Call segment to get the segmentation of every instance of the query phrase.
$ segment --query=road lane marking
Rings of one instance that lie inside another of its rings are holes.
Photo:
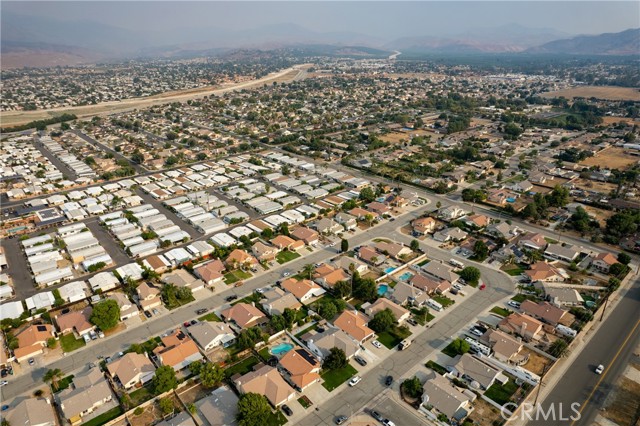
[[[640,318],[638,320],[633,328],[628,334],[625,340],[617,352],[612,360],[609,364],[605,369],[600,378],[591,392],[588,397],[582,405],[579,411],[580,415],[578,419],[574,420],[570,425],[573,426],[581,418],[581,414],[588,404],[603,380],[604,380],[609,370],[619,356],[621,352],[627,345],[632,336],[640,324]]]

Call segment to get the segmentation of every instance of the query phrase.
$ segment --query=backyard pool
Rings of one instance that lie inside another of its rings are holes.
[[[394,271],[395,269],[395,267],[388,267],[384,269],[385,274],[388,274]]]
[[[399,276],[399,279],[402,281],[407,281],[413,277],[413,274],[409,272],[406,272]]]
[[[512,197],[510,197],[505,200],[510,203],[515,203],[516,199]]]
[[[293,350],[293,345],[289,343],[281,343],[273,347],[270,351],[270,353],[274,355],[283,355],[290,351],[292,348]]]
[[[382,284],[378,286],[377,292],[379,296],[382,296],[387,293],[388,289],[388,285],[384,284]]]

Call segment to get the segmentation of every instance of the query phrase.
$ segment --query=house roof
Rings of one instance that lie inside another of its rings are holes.
[[[520,239],[520,243],[524,243],[529,242],[533,243],[535,246],[540,247],[544,247],[548,244],[543,234],[537,233],[530,233],[523,235]]]
[[[197,426],[190,414],[186,411],[182,411],[175,416],[169,419],[167,419],[155,424],[157,426]]]
[[[274,255],[278,252],[278,248],[262,243],[264,242],[258,241],[252,246],[252,252],[259,257],[266,255]]]
[[[240,249],[234,249],[229,255],[225,261],[227,264],[231,264],[235,262],[240,263],[251,263],[253,264],[258,263],[256,259],[244,250]]]
[[[409,311],[403,307],[386,298],[383,297],[378,299],[370,306],[367,309],[369,315],[374,315],[377,313],[386,309],[390,309],[397,321],[398,320],[409,313]]]
[[[291,375],[291,381],[300,388],[303,388],[321,378],[317,372],[320,368],[320,364],[316,358],[304,349],[296,349],[288,352],[284,357],[280,359],[280,365],[286,369]]]
[[[297,280],[294,278],[289,278],[281,283],[281,287],[291,293],[296,297],[300,299],[305,296],[311,291],[322,291],[324,294],[324,290],[317,284],[312,281],[306,279],[302,280]]]
[[[194,272],[200,276],[205,282],[207,282],[218,279],[223,276],[222,272],[226,269],[223,263],[218,259],[213,261],[205,264],[194,269]]]
[[[526,314],[539,318],[548,323],[554,325],[559,323],[565,315],[570,315],[568,312],[553,305],[547,302],[536,303],[530,300],[526,300],[521,303],[520,310]]]
[[[459,279],[459,275],[453,272],[452,268],[439,261],[432,260],[426,266],[422,266],[422,270],[426,273],[443,280],[450,281],[448,282],[452,283]]]
[[[531,265],[529,270],[525,271],[525,274],[533,281],[543,281],[548,280],[557,276],[563,277],[557,267],[545,262],[541,261]]]
[[[360,342],[370,336],[376,334],[366,325],[370,319],[363,314],[351,311],[345,311],[334,321],[334,325]]]
[[[318,233],[315,231],[306,227],[301,226],[296,228],[291,232],[292,236],[298,239],[303,240],[308,240],[308,241],[319,238],[318,237]]]
[[[313,341],[316,346],[322,351],[325,356],[329,354],[331,348],[336,347],[344,351],[347,358],[354,356],[359,350],[358,344],[341,329],[329,328],[325,332],[312,335],[306,338],[307,341]]]
[[[243,393],[255,393],[263,395],[270,401],[272,405],[277,406],[285,402],[295,395],[295,391],[290,387],[280,375],[276,368],[265,365],[256,370],[248,373],[235,380],[238,389]]]
[[[142,282],[136,289],[137,292],[139,297],[144,300],[145,299],[155,297],[159,295],[161,291],[154,287],[150,286],[147,282]]]
[[[58,393],[56,397],[58,399],[60,408],[63,413],[65,418],[70,419],[76,416],[100,402],[112,396],[111,387],[98,368],[93,368],[86,372],[77,374],[73,380],[73,388],[68,388]]]
[[[460,357],[455,365],[456,370],[461,374],[466,374],[485,388],[488,388],[493,382],[500,372],[499,370],[485,363],[478,358],[470,354],[466,353]]]
[[[443,413],[448,417],[453,417],[460,406],[468,402],[470,398],[451,385],[449,381],[444,377],[435,373],[435,377],[428,379],[423,386],[424,393],[428,395],[428,404],[434,407],[439,411]]]
[[[350,279],[350,275],[346,273],[343,269],[336,269],[321,277],[327,285],[332,286],[341,281],[346,281]]]
[[[189,327],[189,333],[195,341],[200,347],[204,348],[221,335],[234,335],[233,331],[228,324],[221,322],[216,322],[202,321]]]
[[[379,253],[374,249],[368,246],[362,246],[358,251],[358,257],[364,260],[369,262],[374,263],[374,257],[377,262],[378,261],[385,259],[384,255]]]
[[[117,376],[122,384],[127,384],[140,375],[151,373],[153,373],[156,369],[153,363],[149,360],[147,356],[133,352],[130,352],[108,364],[107,367],[110,374],[113,378]]]
[[[65,332],[68,330],[74,330],[79,333],[81,333],[94,327],[89,320],[92,313],[92,307],[88,306],[80,311],[72,311],[66,314],[59,315],[55,319],[58,326],[61,332]]]
[[[487,334],[487,339],[493,351],[509,359],[518,353],[521,349],[523,345],[519,340],[499,330],[490,330]]]
[[[602,252],[604,253],[599,253],[594,259],[594,261],[599,261],[604,263],[610,266],[618,262],[617,258],[610,253],[608,252]]]
[[[561,257],[567,259],[573,260],[580,252],[570,245],[554,244],[549,244],[545,251],[545,254],[556,255],[554,256]]]
[[[237,325],[244,328],[250,326],[263,319],[267,319],[263,312],[254,306],[246,303],[240,302],[222,311],[221,315],[226,319],[234,321]]]
[[[415,274],[411,279],[410,282],[415,288],[423,290],[428,293],[432,293],[438,291],[442,292],[448,289],[451,285],[448,281],[444,280],[437,281],[428,277],[419,274]]]
[[[161,359],[162,364],[173,367],[190,358],[197,354],[202,358],[194,341],[189,338],[185,338],[178,343],[169,347],[158,347],[154,351]]]
[[[278,235],[271,240],[271,243],[279,247],[288,247],[295,242],[295,240],[287,236],[283,235]]]
[[[534,334],[542,328],[542,323],[529,315],[516,313],[514,312],[502,320],[498,325],[503,326],[510,330],[516,334],[522,334],[523,329],[530,333]]]
[[[19,347],[25,347],[37,344],[44,345],[49,338],[53,337],[53,327],[49,324],[43,324],[39,325],[32,325],[28,327],[21,332],[16,336],[19,342]]]
[[[52,406],[46,399],[38,398],[29,398],[23,400],[7,412],[6,417],[7,421],[12,425],[29,426],[55,425],[55,413]]]

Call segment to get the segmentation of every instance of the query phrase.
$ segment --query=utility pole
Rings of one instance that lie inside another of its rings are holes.
[[[603,308],[600,319],[599,321],[602,322],[603,320],[604,314],[606,310],[609,298],[611,293],[610,292],[606,292],[608,293],[606,294]]]
[[[549,362],[545,362],[538,387],[536,394],[536,396],[534,402],[534,406],[537,406],[538,399],[541,388],[543,385],[543,381],[544,377],[548,370],[550,364]]]

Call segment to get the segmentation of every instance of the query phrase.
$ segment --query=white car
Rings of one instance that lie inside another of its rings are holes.
[[[0,382],[0,387],[3,386],[7,385],[8,383],[8,381],[4,380]]]
[[[521,304],[515,301],[511,300],[507,302],[508,305],[514,308],[519,309]]]
[[[375,339],[372,343],[374,347],[379,348],[379,349],[382,348],[382,344],[378,341],[376,340]]]
[[[601,363],[600,366],[599,364],[595,370],[595,373],[600,375],[601,374],[602,374],[604,370],[604,367]]]
[[[359,376],[355,376],[348,383],[350,387],[352,387],[359,383],[361,381],[361,377]]]
[[[288,277],[290,274],[290,272],[283,272],[282,276],[284,277]]]
[[[484,333],[480,330],[476,328],[473,328],[469,331],[471,331],[471,333],[477,336],[482,336]]]

